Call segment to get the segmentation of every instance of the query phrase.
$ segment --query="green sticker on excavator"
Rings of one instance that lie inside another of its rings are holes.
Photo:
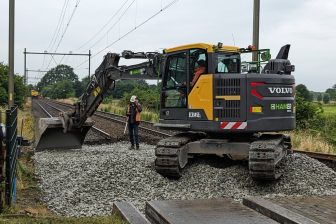
[[[284,110],[288,112],[291,112],[292,110],[292,104],[290,103],[273,103],[275,104],[270,104],[270,109],[274,111],[274,110],[276,111],[280,111]]]
[[[130,71],[130,75],[140,75],[141,73],[141,69],[135,69],[137,70],[132,70]]]

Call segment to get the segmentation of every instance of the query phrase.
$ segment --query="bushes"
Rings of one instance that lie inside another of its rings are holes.
[[[24,85],[24,81],[22,76],[15,74],[14,77],[14,104],[18,105],[21,109],[22,108],[25,100],[25,96],[28,95],[28,88]],[[8,87],[8,73],[9,67],[6,65],[0,62],[0,106],[6,106],[8,102],[8,91],[7,93]]]
[[[41,92],[44,97],[49,97],[53,99],[63,99],[73,97],[75,96],[75,91],[73,87],[74,84],[70,81],[66,80],[61,80],[63,81],[58,81],[58,82],[52,85],[46,86],[43,88]]]
[[[319,116],[319,118],[313,120],[310,125],[310,132],[312,132],[314,134],[319,134],[323,137],[329,142],[335,145],[336,145],[336,117],[331,115],[321,115],[323,116]]]
[[[298,96],[296,99],[296,122],[298,130],[303,130],[314,135],[318,135],[322,137],[332,144],[336,145],[336,117],[333,115],[327,115],[323,113],[323,109],[321,103],[315,103],[309,102]]]
[[[143,106],[147,107],[150,110],[156,111],[159,104],[160,98],[159,92],[155,89],[146,89],[148,90],[138,88],[134,88],[131,92],[125,93],[123,97],[120,101],[120,106],[127,107],[125,106],[129,103],[129,99],[130,99],[132,95],[136,95],[138,97],[139,101],[142,105]]]
[[[297,96],[296,99],[296,124],[298,129],[309,129],[313,123],[316,123],[316,120],[320,120],[321,119],[321,115],[323,111],[321,104],[317,104],[310,102],[299,96]]]

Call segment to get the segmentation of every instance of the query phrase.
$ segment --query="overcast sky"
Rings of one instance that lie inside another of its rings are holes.
[[[118,39],[166,6],[174,0],[81,0],[16,0],[15,55],[15,72],[23,75],[23,51],[25,47],[29,51],[45,51],[54,52],[59,43],[58,52],[88,53],[89,48],[93,55],[91,67],[91,74],[102,61],[104,54],[110,51],[118,53],[126,49],[137,51],[153,51],[174,46],[197,42],[217,43],[222,42],[227,45],[235,45],[241,47],[245,47],[252,43],[252,36],[253,0],[180,0],[134,31],[119,41]],[[289,55],[289,59],[296,67],[295,75],[297,84],[304,83],[310,90],[319,91],[324,91],[336,83],[336,74],[335,70],[336,60],[336,0],[261,0],[260,37],[260,48],[270,48],[274,58],[281,46],[288,43],[292,45]],[[0,0],[0,62],[8,62],[8,0]],[[88,74],[88,63],[80,64],[85,61],[86,57],[67,57],[57,56],[54,60],[58,63],[65,63],[75,68],[75,72],[81,79]],[[49,57],[27,55],[27,69],[38,70],[46,70],[56,66],[55,62]],[[60,31],[54,45],[52,41],[63,7],[68,2]],[[43,73],[29,72],[29,83],[36,82],[36,78],[42,77]],[[61,41],[62,34],[78,1],[78,6]],[[111,21],[98,35],[94,36],[109,20]],[[112,17],[124,3],[122,10],[113,18]],[[98,54],[97,53],[112,43],[112,45]]]

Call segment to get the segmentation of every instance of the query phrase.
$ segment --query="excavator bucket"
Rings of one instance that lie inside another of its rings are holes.
[[[53,149],[72,149],[81,148],[87,133],[93,125],[93,122],[89,121],[85,122],[85,123],[81,128],[68,130],[69,131],[65,132],[62,123],[62,118],[58,117],[51,118],[41,118],[38,122],[37,130],[36,147],[35,149],[38,151],[40,150]]]

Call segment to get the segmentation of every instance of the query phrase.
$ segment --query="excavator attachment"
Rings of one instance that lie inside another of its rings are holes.
[[[37,127],[36,150],[57,149],[72,149],[81,148],[87,133],[93,125],[93,121],[86,121],[81,128],[72,128],[68,130],[64,130],[64,124],[63,117],[55,117],[51,118],[40,118],[39,122]]]

